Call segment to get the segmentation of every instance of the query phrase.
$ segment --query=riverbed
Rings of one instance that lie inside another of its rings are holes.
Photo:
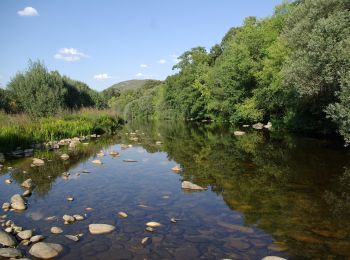
[[[46,163],[41,167],[30,167],[33,158],[6,160],[0,174],[0,205],[9,201],[13,194],[23,194],[22,182],[30,177],[37,184],[28,200],[27,210],[22,211],[11,211],[0,213],[25,229],[29,229],[45,237],[44,242],[57,243],[63,246],[63,250],[56,259],[260,259],[266,256],[278,256],[290,259],[346,259],[350,257],[350,169],[350,152],[345,148],[329,140],[295,136],[268,130],[240,129],[234,127],[210,124],[185,124],[181,122],[141,122],[130,122],[114,137],[103,137],[99,140],[92,140],[69,151],[64,147],[54,151],[44,151],[37,153]],[[113,232],[100,235],[90,234],[88,226],[95,223],[104,223],[117,227]],[[79,214],[84,216],[84,220],[65,225],[61,217],[66,214],[70,215]],[[203,188],[199,191],[182,189],[182,181],[188,181]],[[146,223],[151,221],[162,224],[152,232],[146,231]],[[64,235],[82,234],[78,242],[67,239]],[[54,226],[62,228],[62,234],[51,234],[50,229]],[[20,245],[19,249],[27,256],[31,246]],[[60,158],[61,153],[68,153],[70,157],[65,161]],[[240,136],[233,135],[237,129],[247,132]],[[126,212],[126,218],[119,217],[118,212]],[[181,167],[181,171],[172,171],[173,166]],[[100,160],[103,164],[93,164],[92,160]],[[117,151],[120,155],[110,155],[111,151]],[[148,242],[142,243],[145,237],[149,237]],[[12,184],[6,184],[5,180],[11,180]]]

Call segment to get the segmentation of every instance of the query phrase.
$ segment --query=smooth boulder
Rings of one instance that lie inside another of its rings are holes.
[[[102,234],[109,233],[115,230],[115,226],[107,224],[90,224],[89,226],[89,230],[91,234]]]
[[[32,164],[36,166],[41,166],[45,164],[45,163],[42,159],[34,158]]]
[[[29,253],[33,256],[37,258],[44,259],[50,259],[58,256],[63,249],[63,248],[60,244],[48,243],[43,242],[39,242],[35,244],[34,244],[29,251]]]
[[[33,231],[31,230],[26,230],[19,232],[17,235],[20,239],[25,240],[29,240],[33,235]]]
[[[0,230],[0,243],[1,245],[11,247],[16,246],[17,243],[14,237],[11,235],[7,233]]]
[[[11,197],[11,207],[16,210],[25,210],[26,208],[25,202],[22,196],[18,194],[16,194]]]

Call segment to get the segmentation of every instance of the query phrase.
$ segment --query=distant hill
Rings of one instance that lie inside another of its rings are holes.
[[[120,82],[113,85],[102,91],[102,92],[106,92],[111,89],[117,89],[121,92],[128,90],[135,90],[140,88],[145,85],[146,82],[150,81],[150,79],[141,80],[137,80],[133,79],[135,80],[129,80]]]

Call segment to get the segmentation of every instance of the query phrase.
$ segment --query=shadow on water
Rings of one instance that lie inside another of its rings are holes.
[[[70,249],[70,254],[64,255],[63,259],[72,259],[79,255],[85,255],[84,259],[105,253],[109,258],[118,252],[128,258],[136,257],[190,259],[198,258],[215,259],[228,257],[234,259],[256,259],[268,254],[284,256],[290,259],[311,258],[325,258],[334,259],[350,257],[350,154],[346,149],[333,144],[328,140],[305,138],[274,132],[244,129],[247,133],[241,136],[234,136],[235,127],[212,124],[187,124],[175,121],[152,122],[148,121],[134,121],[128,123],[115,137],[105,138],[71,152],[69,161],[62,161],[59,157],[65,150],[38,154],[50,160],[43,167],[30,168],[30,159],[9,162],[14,170],[3,170],[0,176],[13,179],[18,185],[27,178],[32,178],[37,185],[35,192],[37,203],[28,209],[42,212],[43,205],[61,203],[63,194],[75,193],[79,200],[80,211],[93,203],[97,210],[91,217],[112,224],[116,223],[114,209],[122,208],[132,216],[127,224],[118,223],[118,235],[100,239],[89,237]],[[90,162],[102,148],[106,152],[111,149],[121,151],[121,158],[114,160],[104,158],[104,167],[93,168],[93,173],[84,180],[64,183],[60,179],[62,172],[77,172],[94,167]],[[140,239],[145,236],[142,222],[156,218],[165,223],[174,214],[186,220],[180,224],[158,230],[149,249],[138,247]],[[185,193],[179,188],[181,179],[209,188],[207,192]],[[51,208],[50,214],[77,213],[77,208],[63,203],[60,209]],[[184,169],[179,175],[169,172],[170,167],[177,163]],[[136,158],[139,163],[127,164],[121,159]],[[131,149],[121,150],[120,143],[134,145]],[[48,228],[42,223],[39,227],[44,233]],[[7,196],[17,188],[8,188]],[[158,199],[164,197],[169,197],[167,202]],[[140,209],[138,204],[147,205]]]

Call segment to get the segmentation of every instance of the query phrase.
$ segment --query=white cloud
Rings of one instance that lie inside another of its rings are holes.
[[[143,68],[147,68],[150,67],[146,64],[141,64],[140,67]]]
[[[106,80],[112,78],[112,77],[107,74],[107,73],[104,73],[100,74],[94,75],[94,79],[99,80]]]
[[[31,7],[26,7],[22,10],[20,10],[16,13],[18,13],[18,15],[23,16],[38,16],[39,14],[35,8]]]
[[[181,60],[178,59],[179,55],[176,54],[173,54],[169,55],[169,56],[174,63],[177,63]]]
[[[158,63],[163,64],[167,63],[168,62],[164,59],[160,59],[158,62]]]
[[[138,73],[134,76],[138,77],[145,78],[151,78],[156,76],[152,75],[149,75],[139,72],[141,73]]]
[[[54,56],[55,59],[59,59],[71,62],[75,61],[79,61],[81,58],[85,58],[89,57],[87,55],[83,53],[78,51],[77,49],[71,48],[61,48]]]

